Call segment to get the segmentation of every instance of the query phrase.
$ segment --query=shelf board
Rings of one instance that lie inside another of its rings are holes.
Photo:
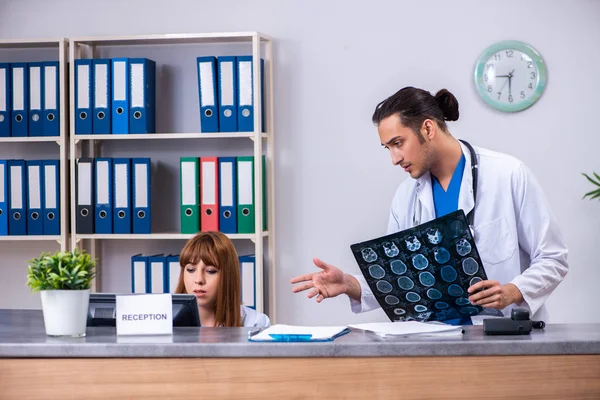
[[[183,34],[136,35],[132,36],[98,37],[89,37],[73,38],[70,43],[89,45],[112,46],[151,45],[197,44],[218,43],[251,43],[254,36],[258,35],[261,41],[270,41],[271,38],[258,32],[223,32],[221,33],[205,33]]]
[[[77,134],[72,137],[76,140],[131,140],[162,139],[197,139],[248,138],[254,138],[254,132],[219,132],[217,133],[163,133],[141,134],[84,134]],[[261,137],[263,138],[267,138],[267,134],[262,132]]]
[[[123,239],[130,240],[151,240],[172,239],[187,240],[193,237],[196,234],[170,233],[153,233],[149,234],[77,234],[75,237],[76,240],[88,239],[119,240]],[[255,234],[226,234],[226,236],[232,240],[251,240],[255,238]],[[264,231],[262,235],[264,237],[268,237],[268,232]]]
[[[33,142],[57,142],[61,140],[60,136],[46,136],[42,137],[0,137],[0,142],[16,143]]]
[[[58,241],[62,240],[61,235],[0,235],[0,241]]]
[[[34,48],[58,48],[60,42],[66,39],[52,38],[45,39],[41,38],[32,38],[30,39],[0,39],[0,49],[11,49]]]

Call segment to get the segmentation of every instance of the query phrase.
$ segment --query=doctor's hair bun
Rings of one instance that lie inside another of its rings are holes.
[[[442,89],[436,93],[435,98],[438,105],[443,113],[444,120],[449,121],[454,121],[458,120],[459,116],[459,104],[457,99],[451,92],[446,89]]]

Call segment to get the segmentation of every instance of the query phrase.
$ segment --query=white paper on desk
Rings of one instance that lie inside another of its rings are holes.
[[[276,324],[251,337],[251,341],[276,341],[269,335],[273,334],[284,335],[312,335],[311,340],[328,340],[340,334],[349,327],[345,326],[299,326]]]
[[[369,323],[350,325],[351,328],[373,332],[381,336],[431,336],[429,335],[440,336],[457,335],[462,334],[462,327],[441,323],[426,323],[414,321],[400,321],[396,322],[376,323]]]

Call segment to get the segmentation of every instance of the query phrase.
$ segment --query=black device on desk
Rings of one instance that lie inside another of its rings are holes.
[[[87,322],[87,326],[116,326],[116,294],[112,293],[90,293]],[[172,303],[173,327],[201,327],[197,300],[196,296],[191,294],[172,294]]]
[[[543,329],[546,324],[542,321],[531,321],[529,317],[529,310],[522,308],[514,308],[511,312],[511,318],[498,318],[484,319],[483,321],[484,333],[488,335],[525,335],[530,334],[533,328]]]

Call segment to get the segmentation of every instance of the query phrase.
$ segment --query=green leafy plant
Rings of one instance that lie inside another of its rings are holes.
[[[582,197],[584,198],[589,197],[590,200],[593,199],[600,197],[600,176],[594,172],[593,174],[595,178],[595,179],[584,173],[581,174],[586,177],[588,181],[598,188],[587,193]]]
[[[89,254],[76,249],[73,251],[68,251],[64,252],[58,251],[53,255],[45,252],[39,257],[28,261],[29,263],[27,277],[27,284],[33,292],[38,292],[42,290],[82,290],[89,289],[91,282],[95,275],[96,260],[92,260]]]

